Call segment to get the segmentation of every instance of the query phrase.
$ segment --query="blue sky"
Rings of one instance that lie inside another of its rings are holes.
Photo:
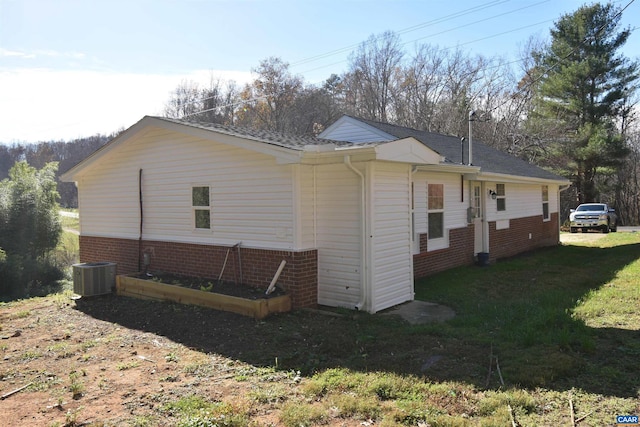
[[[399,33],[408,53],[416,43],[428,43],[444,47],[459,47],[470,53],[515,59],[521,46],[531,36],[547,38],[553,23],[563,14],[572,12],[586,2],[566,0],[265,0],[0,0],[0,143],[61,139],[68,140],[97,133],[108,133],[133,124],[143,116],[161,114],[172,89],[185,80],[194,80],[206,85],[211,78],[232,79],[240,83],[250,81],[252,69],[268,56],[277,56],[291,64],[291,71],[302,75],[308,83],[320,83],[332,73],[340,74],[347,69],[349,53],[370,36],[389,30]],[[640,13],[640,2],[631,4],[623,14],[623,26],[636,27]],[[634,31],[624,51],[629,58],[640,59],[640,32]],[[626,6],[631,0],[615,1],[620,8]]]

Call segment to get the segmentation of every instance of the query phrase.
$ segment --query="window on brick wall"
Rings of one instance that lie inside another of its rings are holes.
[[[211,216],[210,193],[210,186],[192,186],[192,207],[195,229],[211,229]]]
[[[444,237],[444,184],[428,184],[428,239],[430,240]]]
[[[506,211],[506,199],[505,184],[496,184],[496,195],[497,211]]]
[[[542,185],[542,202],[543,220],[545,221],[549,221],[550,219],[549,204],[549,193],[548,186],[544,185],[543,187]]]

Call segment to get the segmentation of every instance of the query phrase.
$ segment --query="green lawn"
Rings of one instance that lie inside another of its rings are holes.
[[[570,425],[569,402],[574,406],[576,420],[584,416],[579,425],[613,425],[617,414],[640,414],[640,234],[616,233],[590,244],[559,246],[499,262],[489,267],[464,267],[445,272],[416,282],[416,298],[448,305],[457,312],[457,317],[445,324],[392,328],[397,347],[397,364],[387,370],[376,364],[373,373],[359,367],[329,369],[316,374],[306,386],[314,398],[338,402],[361,414],[391,424],[460,425],[507,426],[512,424],[534,426]],[[389,326],[369,322],[367,327],[360,325],[360,335],[369,336],[372,342],[389,339]],[[434,361],[433,365],[405,374],[415,357],[422,357],[421,361]],[[340,403],[346,392],[361,397],[356,402]],[[408,351],[402,343],[413,341],[422,354]],[[389,347],[381,344],[368,351],[390,351]],[[293,404],[289,411],[296,413],[305,410]]]

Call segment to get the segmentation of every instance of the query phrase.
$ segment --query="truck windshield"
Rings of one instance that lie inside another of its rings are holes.
[[[600,204],[591,204],[587,205],[582,205],[577,208],[577,211],[604,211],[605,209],[604,205]]]

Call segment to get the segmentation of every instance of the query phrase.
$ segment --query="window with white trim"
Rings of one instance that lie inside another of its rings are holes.
[[[210,186],[192,186],[192,207],[195,229],[211,229],[211,215],[210,192]]]
[[[545,221],[549,221],[550,219],[549,204],[549,193],[548,186],[543,184],[542,189],[542,202],[543,220]]]
[[[505,184],[496,184],[496,197],[497,211],[506,211],[506,199]]]
[[[428,184],[428,201],[427,205],[428,209],[428,239],[430,240],[444,237],[444,184]]]

